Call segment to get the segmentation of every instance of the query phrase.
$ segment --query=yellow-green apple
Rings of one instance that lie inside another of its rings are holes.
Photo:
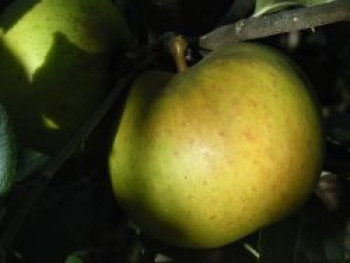
[[[324,136],[319,108],[308,81],[294,63],[277,51],[265,46],[249,43],[243,43],[226,47],[214,52],[192,67],[177,75],[164,85],[155,85],[141,77],[132,88],[125,106],[109,157],[109,168],[114,193],[120,205],[135,223],[149,235],[173,245],[191,248],[210,248],[225,245],[279,220],[301,206],[313,190],[321,171],[324,149]]]
[[[15,0],[0,16],[0,77],[0,102],[4,104],[12,119],[19,142],[26,146],[45,153],[54,154],[71,138],[80,126],[88,117],[105,95],[111,83],[111,65],[114,55],[133,44],[134,40],[122,12],[110,0]]]

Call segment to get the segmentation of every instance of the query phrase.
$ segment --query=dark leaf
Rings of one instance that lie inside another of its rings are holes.
[[[0,196],[6,195],[10,190],[15,179],[16,170],[16,155],[15,136],[12,127],[12,123],[4,107],[0,104]]]
[[[299,213],[296,213],[262,230],[261,229],[259,237],[259,250],[260,254],[259,263],[293,263],[294,253],[297,241],[299,224]]]
[[[27,179],[32,175],[33,175],[46,165],[47,163],[51,158],[51,157],[42,153],[26,148],[20,148],[18,152],[17,173],[17,182],[19,182]]]
[[[332,213],[327,210],[325,205],[317,198],[313,197],[310,201],[304,208],[301,213],[299,234],[295,251],[295,263],[340,263],[344,262],[343,231],[343,226]]]

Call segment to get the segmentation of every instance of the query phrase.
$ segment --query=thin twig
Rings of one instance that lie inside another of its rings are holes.
[[[237,42],[265,37],[283,33],[306,29],[333,23],[344,21],[350,21],[350,0],[339,0],[334,2],[306,8],[301,8],[258,17],[253,17],[241,20],[233,24],[222,26],[200,37],[199,42],[199,46],[204,49],[213,50],[221,46],[231,44]]]
[[[62,165],[72,154],[81,145],[94,129],[97,125],[111,108],[129,83],[141,72],[147,68],[155,59],[156,55],[154,53],[144,61],[138,65],[138,68],[124,78],[118,81],[115,87],[101,104],[91,117],[81,128],[75,135],[71,141],[62,149],[43,171],[42,174],[50,179],[58,170]]]

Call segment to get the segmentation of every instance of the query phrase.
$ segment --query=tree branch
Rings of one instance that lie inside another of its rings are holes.
[[[283,33],[306,29],[333,23],[344,21],[350,21],[350,0],[339,0],[334,2],[306,8],[303,8],[280,12],[275,14],[266,15],[259,17],[253,17],[241,20],[233,24],[222,26],[200,37],[199,42],[199,46],[204,49],[213,50],[221,46],[237,42],[265,37]]]

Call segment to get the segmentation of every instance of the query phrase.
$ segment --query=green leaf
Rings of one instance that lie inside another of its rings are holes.
[[[66,258],[65,263],[83,263],[85,262],[84,258],[86,253],[83,251],[80,251],[76,252],[70,255]]]
[[[280,11],[287,9],[298,7],[308,7],[316,5],[323,4],[331,2],[336,0],[256,0],[255,10],[254,11],[253,16],[260,16],[265,14],[272,13]]]
[[[0,196],[4,196],[7,192],[8,193],[15,179],[16,159],[16,154],[15,139],[12,128],[11,122],[3,106],[0,104]]]
[[[42,153],[27,148],[21,147],[20,146],[18,151],[17,172],[16,181],[19,182],[27,179],[32,175],[33,175],[46,165],[49,160],[51,159],[51,157]]]
[[[80,257],[75,255],[71,255],[70,257],[69,255],[65,261],[65,263],[84,263],[84,262]]]

